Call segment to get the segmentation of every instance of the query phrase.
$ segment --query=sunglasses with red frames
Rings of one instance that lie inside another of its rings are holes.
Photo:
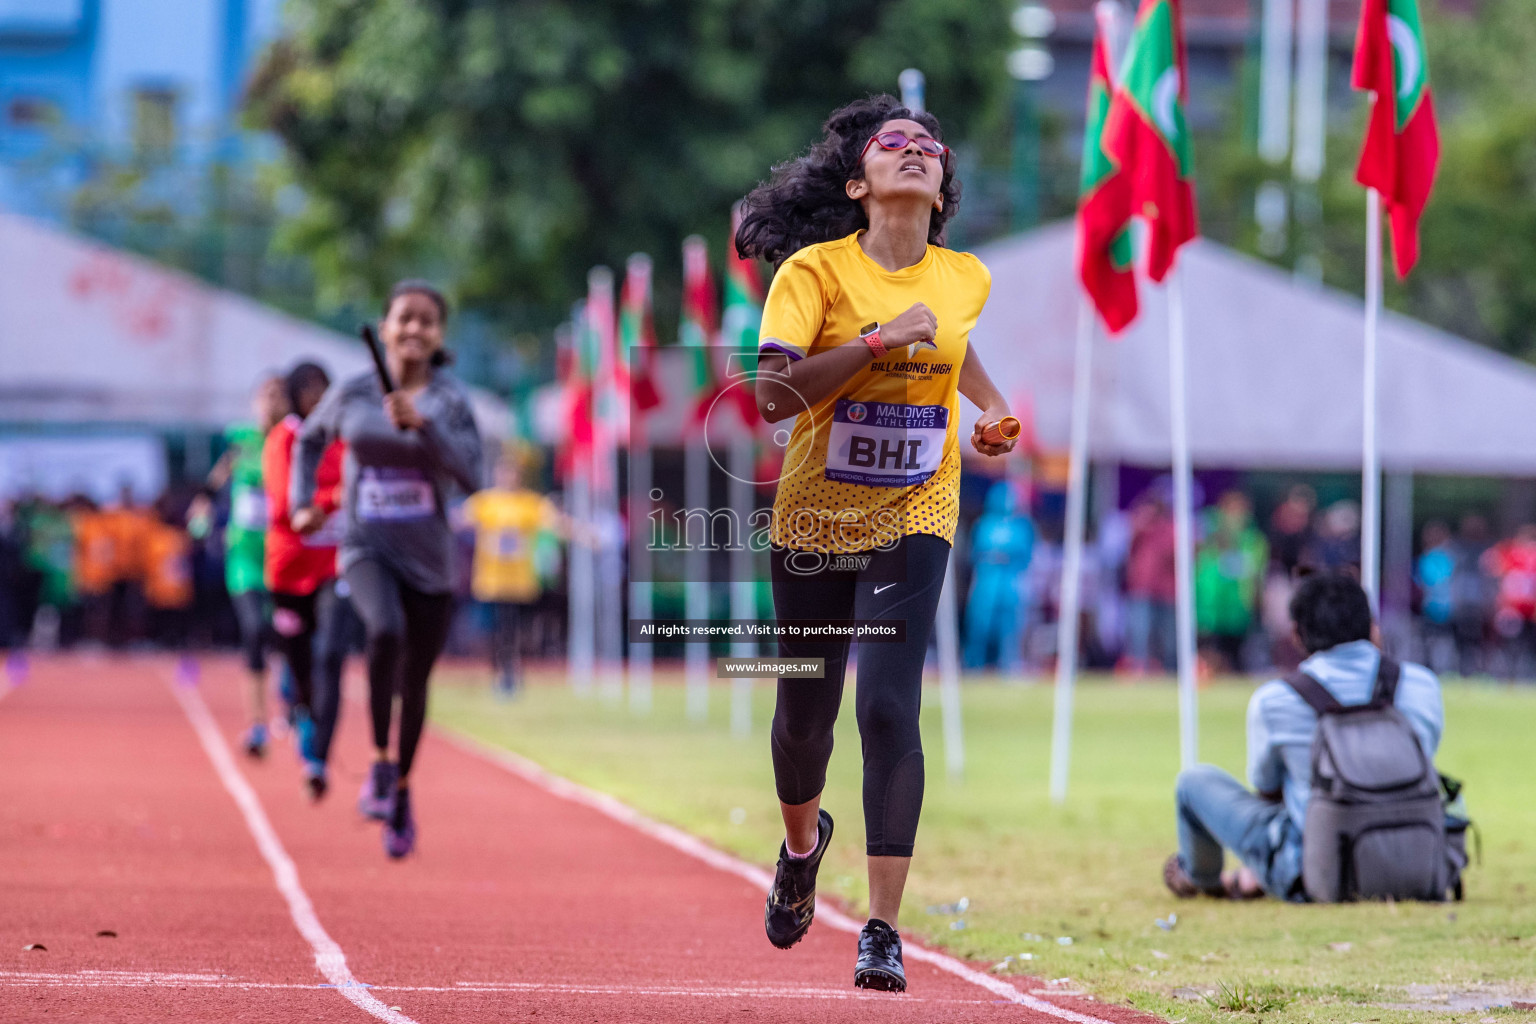
[[[871,145],[878,145],[883,149],[889,151],[899,151],[913,144],[925,155],[938,158],[943,169],[947,171],[950,148],[930,136],[910,137],[898,130],[876,133],[869,139],[860,155],[859,161],[861,165]]]

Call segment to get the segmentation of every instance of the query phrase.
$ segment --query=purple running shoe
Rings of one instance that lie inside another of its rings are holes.
[[[395,794],[394,805],[383,829],[383,841],[386,852],[391,859],[402,859],[413,851],[416,835],[416,828],[410,804],[409,789],[398,789]]]
[[[383,821],[389,817],[394,801],[395,786],[398,776],[398,767],[392,762],[375,762],[358,798],[358,810],[366,818]]]

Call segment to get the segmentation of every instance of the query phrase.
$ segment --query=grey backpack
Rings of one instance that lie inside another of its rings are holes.
[[[1370,701],[1362,705],[1343,706],[1317,680],[1300,671],[1286,678],[1286,683],[1317,712],[1318,722],[1313,740],[1311,793],[1303,831],[1303,880],[1308,899],[1318,903],[1361,899],[1444,900],[1449,889],[1460,890],[1460,865],[1448,838],[1440,779],[1405,716],[1393,705],[1401,666],[1383,654]]]

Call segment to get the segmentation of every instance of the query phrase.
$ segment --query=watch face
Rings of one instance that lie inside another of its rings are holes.
[[[878,322],[871,322],[862,328],[860,331],[861,336],[869,335],[877,330],[879,326]]]

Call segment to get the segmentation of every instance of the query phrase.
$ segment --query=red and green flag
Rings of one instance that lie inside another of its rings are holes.
[[[652,306],[652,263],[648,256],[636,252],[626,262],[626,272],[620,295],[618,373],[619,392],[628,396],[634,413],[647,413],[661,403],[654,381],[652,355],[656,345]]]
[[[733,242],[740,223],[741,207],[739,202],[732,210],[731,233],[726,245],[726,265],[720,337],[720,343],[727,351],[727,359],[744,365],[727,368],[730,374],[754,365],[758,347],[763,308],[764,292],[759,263],[755,260],[740,257]],[[760,420],[751,388],[734,387],[726,389],[743,424],[750,427]],[[715,391],[720,392],[729,381]]]
[[[694,349],[692,361],[692,384],[696,404],[708,401],[713,392],[715,376],[710,349],[715,343],[719,331],[718,302],[714,283],[708,261],[707,243],[701,236],[693,235],[683,241],[683,290],[678,340],[680,345]]]
[[[721,335],[721,344],[735,351],[755,353],[758,348],[764,292],[759,265],[755,260],[741,257],[736,251],[734,240],[741,219],[741,203],[732,209],[731,234],[726,247],[726,267]]]
[[[1105,148],[1104,129],[1113,94],[1107,27],[1101,20],[1092,52],[1078,207],[1078,273],[1083,286],[1110,333],[1117,333],[1134,320],[1139,309],[1133,266],[1134,253],[1131,229],[1132,198],[1128,178]]]
[[[1127,179],[1133,214],[1143,217],[1149,227],[1148,276],[1161,282],[1173,264],[1179,247],[1198,235],[1197,212],[1193,184],[1193,151],[1184,108],[1187,95],[1187,66],[1179,0],[1142,0],[1121,72],[1104,124],[1104,148]]]
[[[1418,222],[1430,195],[1439,157],[1439,145],[1421,21],[1416,0],[1363,0],[1351,78],[1354,88],[1375,94],[1357,173],[1357,182],[1380,193],[1389,216],[1395,265],[1399,277],[1406,277],[1418,259]]]

